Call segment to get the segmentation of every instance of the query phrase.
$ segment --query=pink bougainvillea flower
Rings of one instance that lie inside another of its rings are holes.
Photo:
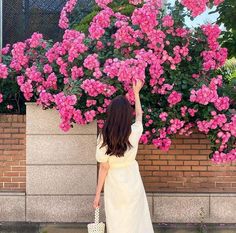
[[[9,104],[5,107],[10,110],[14,108],[13,105],[9,105]]]
[[[181,4],[182,4],[192,12],[192,16],[195,17],[199,15],[205,11],[206,10],[206,6],[209,2],[209,0],[198,0],[200,1],[192,0],[181,0]],[[224,1],[225,0],[215,0],[213,1],[214,5],[218,5]]]
[[[96,112],[93,110],[88,110],[90,111],[86,111],[84,114],[85,118],[88,123],[93,121],[95,116],[96,116]]]
[[[156,148],[158,148],[164,151],[168,151],[171,145],[171,141],[170,138],[166,137],[168,138],[161,138],[153,139],[152,142],[155,147],[156,145]]]
[[[4,102],[3,101],[3,95],[4,94],[0,93],[0,103]]]
[[[13,45],[13,48],[11,52],[12,54],[12,58],[11,62],[10,67],[11,68],[17,71],[20,71],[22,68],[27,66],[29,59],[25,54],[26,44],[22,42],[18,42]]]
[[[160,113],[159,117],[162,121],[166,121],[166,120],[168,116],[169,115],[165,112],[161,112],[163,113]]]
[[[174,21],[171,15],[167,15],[163,17],[162,20],[162,25],[165,27],[172,27],[174,25]]]
[[[208,0],[198,0],[200,1],[192,0],[181,0],[181,3],[190,10],[191,10],[193,18],[194,17],[195,17],[199,15],[205,11],[206,9],[206,4],[210,1]]]
[[[59,27],[63,29],[67,29],[69,26],[69,20],[67,16],[68,16],[68,14],[72,12],[75,7],[77,3],[77,0],[68,0],[62,10],[61,13],[59,21]]]
[[[28,42],[30,47],[33,48],[37,48],[38,46],[42,46],[43,42],[43,35],[39,33],[35,33],[37,32],[33,33],[33,34],[30,39],[26,40],[26,42]]]
[[[52,67],[48,64],[45,64],[43,69],[45,74],[49,74],[53,71]]]
[[[214,5],[218,5],[223,2],[225,1],[223,0],[214,0]]]
[[[145,3],[142,8],[136,8],[133,13],[131,17],[133,25],[139,25],[140,29],[145,33],[148,33],[154,29],[154,27],[158,25],[158,21],[156,19],[158,12],[158,10],[150,4],[149,3]]]
[[[105,31],[106,28],[110,26],[110,19],[113,14],[114,16],[114,12],[109,8],[105,8],[105,9],[99,12],[93,19],[93,20],[90,25],[88,30],[90,38],[98,40],[104,35]]]
[[[86,102],[86,106],[89,107],[93,106],[91,105],[96,105],[97,101],[95,100],[87,100]]]
[[[5,79],[7,78],[8,74],[8,69],[6,65],[0,63],[0,78]]]
[[[95,0],[95,1],[99,7],[103,8],[107,6],[107,5],[113,1],[114,0]]]
[[[172,91],[170,95],[168,96],[167,100],[170,105],[171,108],[173,106],[180,102],[182,98],[182,94],[176,91]]]
[[[88,55],[85,59],[83,64],[85,68],[89,69],[90,70],[94,70],[95,68],[99,68],[100,64],[97,58],[98,58],[98,54],[91,54],[93,55]]]
[[[42,90],[39,95],[39,99],[37,100],[37,104],[45,105],[46,106],[50,106],[51,104],[54,100],[53,95],[49,93],[48,93],[44,90]]]
[[[1,49],[1,54],[3,55],[7,55],[9,53],[11,45],[10,44],[6,44],[6,46],[5,47]]]
[[[230,101],[229,97],[219,97],[214,103],[215,107],[220,111],[224,110],[228,110],[230,104],[229,101]]]
[[[116,88],[114,86],[108,85],[96,80],[92,79],[85,79],[81,85],[81,88],[90,96],[95,97],[99,95],[100,94],[102,94],[109,97],[113,95],[116,91]]]
[[[129,3],[135,5],[141,4],[143,1],[144,0],[129,0]]]

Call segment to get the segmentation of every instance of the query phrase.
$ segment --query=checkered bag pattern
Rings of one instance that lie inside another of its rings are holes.
[[[88,231],[88,233],[105,233],[105,224],[102,222],[99,223],[99,208],[96,208],[95,211],[95,221],[94,223],[90,223],[87,225]]]

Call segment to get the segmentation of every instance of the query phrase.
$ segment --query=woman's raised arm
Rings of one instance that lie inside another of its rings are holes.
[[[135,83],[133,80],[133,90],[135,98],[135,109],[136,117],[136,121],[141,121],[142,123],[142,115],[143,113],[141,105],[140,97],[139,93],[143,85],[143,84],[141,80],[137,80]]]

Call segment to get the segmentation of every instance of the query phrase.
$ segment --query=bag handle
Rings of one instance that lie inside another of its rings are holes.
[[[98,206],[95,210],[95,223],[98,224],[99,222],[99,208]]]

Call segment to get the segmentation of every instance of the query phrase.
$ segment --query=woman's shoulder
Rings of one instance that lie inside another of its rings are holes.
[[[131,133],[130,137],[131,141],[135,142],[135,144],[138,143],[141,136],[143,132],[143,126],[142,121],[135,121],[131,126]]]
[[[131,125],[131,129],[134,130],[143,130],[143,126],[142,121],[137,120]]]

